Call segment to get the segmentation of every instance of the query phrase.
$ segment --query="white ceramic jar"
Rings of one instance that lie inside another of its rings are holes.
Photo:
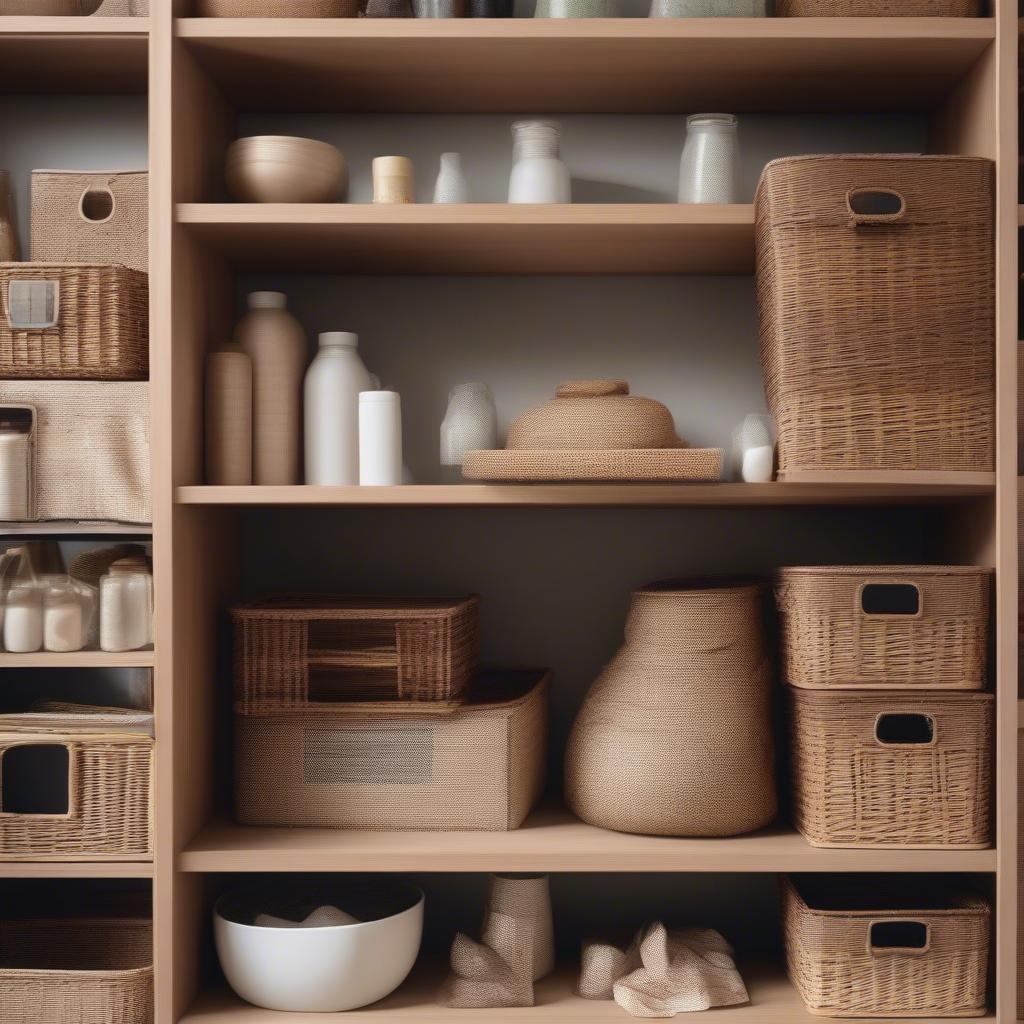
[[[359,396],[359,481],[361,485],[378,486],[398,485],[402,483],[402,437],[400,395],[395,391],[374,390],[362,392]]]
[[[61,653],[76,652],[92,645],[91,627],[95,609],[94,589],[85,584],[66,576],[49,576],[42,579],[43,599],[43,648],[47,651]]]
[[[687,118],[687,135],[680,163],[678,198],[680,203],[713,204],[730,204],[738,201],[738,138],[736,117],[729,114],[697,114]]]
[[[509,203],[567,204],[571,202],[571,181],[568,169],[559,156],[561,127],[558,123],[549,121],[524,121],[513,124],[512,129],[514,141],[513,153],[514,161],[509,184]]]
[[[305,423],[305,480],[307,484],[326,485],[354,485],[360,482],[359,459],[359,394],[374,387],[373,379],[358,354],[358,334],[336,331],[319,335],[319,349],[306,374],[304,387]]]
[[[153,581],[144,558],[130,557],[113,562],[109,571],[100,581],[100,648],[109,652],[122,652],[143,649],[153,642]]]
[[[41,650],[43,643],[43,591],[37,584],[31,583],[12,587],[7,593],[3,623],[3,648],[10,653],[31,653]]]
[[[433,200],[434,204],[458,204],[470,202],[470,194],[468,182],[463,172],[460,154],[455,152],[441,153],[439,170],[434,189]]]
[[[470,451],[494,449],[498,447],[497,415],[493,396],[487,384],[480,382],[471,382],[458,385],[450,391],[447,409],[440,428],[440,462],[442,466],[461,466],[466,453]]]

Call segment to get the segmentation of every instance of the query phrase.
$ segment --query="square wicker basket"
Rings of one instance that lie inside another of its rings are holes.
[[[905,1018],[922,1017],[973,1017],[985,1014],[991,911],[984,899],[970,891],[951,888],[943,880],[923,877],[846,876],[830,875],[782,878],[783,931],[789,975],[810,1013],[821,1016]]]

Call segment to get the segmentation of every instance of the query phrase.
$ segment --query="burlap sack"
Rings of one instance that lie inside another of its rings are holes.
[[[591,824],[620,831],[654,835],[731,836],[764,827],[777,815],[771,707],[771,669],[765,643],[759,587],[748,585],[692,585],[670,581],[634,592],[622,647],[591,688],[572,728],[566,755],[566,799],[577,815]]]

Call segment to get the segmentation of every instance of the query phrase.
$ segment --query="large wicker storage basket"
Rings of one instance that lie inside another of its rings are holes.
[[[994,705],[991,694],[939,692],[922,693],[841,691],[821,692],[788,687],[794,824],[814,847],[942,848],[985,848],[990,843]]]
[[[541,793],[546,759],[548,677],[535,673],[506,673],[478,677],[463,708],[448,713],[397,706],[392,712],[347,710],[315,705],[288,710],[276,705],[264,711],[235,709],[235,786],[237,819],[245,825],[350,827],[366,829],[453,830],[501,831],[518,828]]]
[[[147,919],[113,918],[43,919],[0,920],[0,1005],[5,1024],[149,1024],[153,1019],[153,958],[152,925]]]
[[[812,480],[834,471],[991,471],[994,467],[994,407],[993,164],[987,160],[954,156],[798,156],[774,161],[765,168],[756,195],[756,277],[763,375],[769,408],[778,425],[780,479]]]
[[[148,276],[123,266],[88,263],[39,263],[0,263],[0,376],[10,378],[106,380],[145,380],[148,374]]]
[[[0,798],[0,861],[28,859],[53,861],[102,860],[144,860],[152,855],[152,785],[153,745],[151,717],[108,709],[82,709],[75,706],[55,705],[53,710],[17,715],[0,715],[0,775],[4,780],[4,799],[16,783],[5,770],[19,748],[64,748],[66,752],[67,813],[22,813],[8,809]]]
[[[982,0],[775,0],[775,16],[782,17],[976,17],[982,13]]]
[[[395,700],[406,702],[460,701],[477,664],[479,598],[453,599],[338,597],[316,596],[286,596],[233,608],[235,701],[245,710],[275,702],[288,708],[322,702],[340,703]]]
[[[780,616],[783,680],[795,686],[818,689],[861,687],[883,689],[981,689],[985,687],[990,583],[989,569],[964,566],[825,566],[784,568],[779,571],[775,597]]]
[[[40,381],[0,381],[0,407],[32,408],[35,413],[35,490],[37,518],[44,520],[88,520],[145,523],[151,522],[149,383]]]
[[[148,271],[148,171],[120,171],[94,172],[46,169],[33,171],[31,182],[31,257],[33,261],[83,261],[107,264],[119,264],[143,272]]]
[[[811,1014],[824,1016],[905,1018],[981,1016],[985,1011],[990,919],[990,908],[980,896],[936,879],[830,875],[782,879],[783,929],[789,975]]]

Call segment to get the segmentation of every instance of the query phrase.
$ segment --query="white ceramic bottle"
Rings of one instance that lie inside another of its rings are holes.
[[[567,204],[571,202],[571,181],[568,169],[559,156],[560,124],[549,121],[525,121],[512,124],[514,142],[513,154],[514,161],[509,184],[509,203]]]
[[[359,481],[361,485],[384,486],[401,484],[403,475],[401,411],[399,393],[392,391],[373,390],[362,392],[359,396]]]
[[[302,326],[286,309],[286,296],[279,292],[253,292],[248,297],[249,310],[236,327],[234,341],[252,360],[253,416],[252,477],[256,485],[296,484],[301,482],[301,420],[302,382],[308,356],[307,339]]]
[[[435,184],[433,199],[434,204],[457,204],[470,202],[470,195],[468,182],[462,170],[461,155],[455,152],[441,153],[439,172]]]
[[[687,134],[680,164],[678,199],[680,203],[709,204],[730,204],[738,201],[738,141],[736,117],[730,114],[698,114],[687,117]]]
[[[358,335],[350,332],[328,332],[319,335],[319,349],[306,374],[304,389],[305,415],[305,468],[307,484],[328,485],[354,485],[360,482],[359,459],[359,394],[374,388],[373,379],[358,354]]]

